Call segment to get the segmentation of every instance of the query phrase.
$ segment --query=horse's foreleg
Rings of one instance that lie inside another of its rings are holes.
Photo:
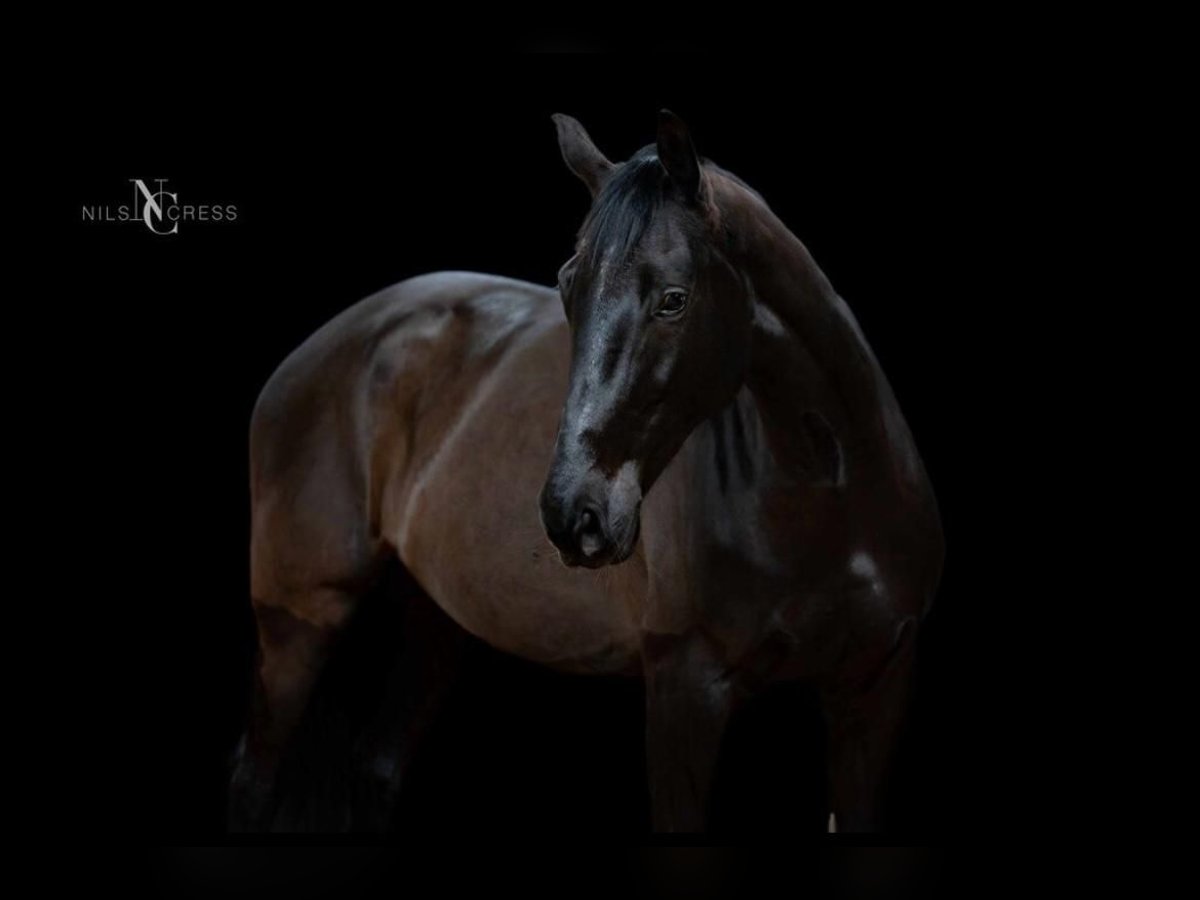
[[[646,751],[654,830],[660,832],[699,832],[706,826],[707,803],[721,739],[735,702],[735,687],[705,640],[697,636],[673,637],[650,636],[643,645],[643,662],[646,685]]]
[[[230,788],[230,827],[235,830],[260,830],[270,827],[273,812],[275,779],[282,755],[305,710],[313,687],[327,659],[330,645],[349,617],[355,598],[344,592],[323,588],[315,592],[313,597],[283,605],[256,602],[255,611],[259,633],[258,668],[250,727],[239,749]],[[319,625],[302,616],[299,610],[317,610],[326,612]]]
[[[838,832],[870,832],[884,829],[884,796],[894,756],[898,733],[909,704],[915,648],[916,622],[909,619],[901,628],[895,643],[884,663],[865,682],[851,683],[835,682],[822,689],[822,702],[828,734],[828,769],[833,821]]]

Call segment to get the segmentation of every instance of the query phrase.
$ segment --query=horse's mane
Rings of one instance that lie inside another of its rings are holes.
[[[663,200],[663,188],[667,173],[659,163],[655,146],[650,145],[640,150],[624,164],[616,168],[598,193],[580,231],[580,239],[590,255],[590,264],[599,264],[598,254],[601,249],[614,250],[620,260],[638,244],[654,212]]]
[[[663,202],[668,176],[659,162],[655,145],[647,145],[635,153],[628,161],[616,168],[600,190],[579,232],[579,239],[588,252],[591,265],[599,265],[598,253],[602,249],[616,251],[616,258],[621,259],[637,245],[657,208]],[[737,183],[761,202],[763,197],[739,177],[706,159],[701,159],[703,167]]]

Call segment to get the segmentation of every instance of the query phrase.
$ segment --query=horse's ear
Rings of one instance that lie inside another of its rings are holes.
[[[700,161],[693,144],[688,127],[681,119],[669,110],[664,109],[659,112],[658,122],[657,149],[659,160],[686,201],[693,202],[699,198],[701,175]]]
[[[552,118],[556,125],[560,148],[564,161],[569,169],[585,183],[594,197],[615,166],[598,150],[579,121],[569,116],[555,113]]]

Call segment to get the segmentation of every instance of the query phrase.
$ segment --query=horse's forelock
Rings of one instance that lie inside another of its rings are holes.
[[[643,149],[613,172],[598,194],[580,232],[581,242],[587,251],[590,265],[599,266],[602,257],[614,253],[616,259],[622,259],[638,245],[656,209],[662,201],[666,175],[652,146]]]

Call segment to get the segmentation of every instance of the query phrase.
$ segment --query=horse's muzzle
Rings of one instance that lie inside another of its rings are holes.
[[[604,504],[586,496],[570,499],[559,497],[549,490],[543,490],[540,501],[542,523],[550,540],[558,550],[563,563],[571,567],[580,566],[591,568],[622,562],[631,555],[638,536],[638,510],[633,511],[631,525],[628,517],[611,520]]]

